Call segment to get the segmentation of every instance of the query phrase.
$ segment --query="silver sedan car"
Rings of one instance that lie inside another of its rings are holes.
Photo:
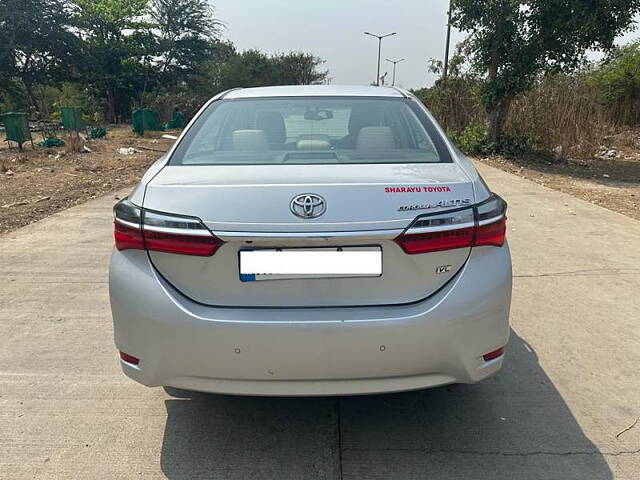
[[[470,161],[454,147],[425,107],[408,91],[386,87],[297,86],[236,89],[217,95],[200,110],[167,154],[151,166],[129,197],[114,206],[115,247],[110,265],[110,294],[116,344],[124,374],[145,385],[244,395],[343,395],[411,390],[455,383],[475,383],[500,370],[508,338],[512,275],[510,255],[506,239],[506,202],[490,191]]]

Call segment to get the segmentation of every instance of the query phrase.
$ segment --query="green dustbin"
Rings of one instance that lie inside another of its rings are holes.
[[[186,120],[184,114],[177,108],[179,107],[174,107],[174,108],[171,120],[164,125],[164,130],[171,129],[180,129],[185,128],[186,124]]]
[[[32,139],[29,127],[27,114],[20,112],[11,112],[0,115],[0,119],[5,125],[6,140],[17,142],[20,149],[23,143]]]
[[[65,130],[78,132],[84,129],[85,126],[82,117],[82,112],[80,107],[67,106],[65,107],[61,107],[61,118],[63,126]]]
[[[140,108],[132,110],[132,130],[137,133],[141,134],[145,131],[152,130],[162,130],[162,126],[160,122],[160,115],[156,110],[149,108]]]

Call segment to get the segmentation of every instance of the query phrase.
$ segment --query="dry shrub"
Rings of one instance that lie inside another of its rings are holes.
[[[191,118],[198,110],[202,106],[203,100],[195,94],[187,92],[178,92],[176,93],[164,93],[156,96],[149,94],[145,96],[145,105],[155,109],[159,112],[162,121],[168,121],[172,116],[174,107],[178,107],[183,112],[187,118]]]
[[[616,146],[631,149],[640,149],[640,136],[637,131],[631,129],[627,129],[606,138],[607,144],[616,145]]]
[[[505,125],[505,145],[515,142],[539,153],[558,154],[561,146],[561,156],[586,159],[593,157],[601,145],[607,145],[612,136],[624,132],[623,121],[629,115],[624,111],[630,108],[625,102],[605,103],[594,87],[588,81],[586,74],[548,76],[542,79],[529,91],[514,100]],[[471,77],[451,78],[446,86],[440,81],[433,87],[414,92],[425,104],[453,138],[458,140],[470,130],[476,132],[478,126],[485,122],[484,110],[479,99],[479,82]]]
[[[65,145],[65,149],[66,153],[78,153],[83,144],[82,140],[76,132],[69,132],[64,138]]]
[[[579,76],[558,76],[546,78],[530,91],[516,99],[513,104],[507,120],[507,130],[524,133],[528,138],[532,146],[538,150],[550,152],[562,146],[562,155],[583,158],[591,158],[607,137],[619,130],[618,117],[614,109],[601,103],[596,92]]]
[[[467,126],[484,120],[483,107],[479,104],[476,92],[478,85],[476,81],[470,78],[463,77],[457,78],[449,78],[448,83],[440,82],[432,88],[419,90],[414,92],[429,109],[441,125],[448,131],[454,133],[463,131]]]

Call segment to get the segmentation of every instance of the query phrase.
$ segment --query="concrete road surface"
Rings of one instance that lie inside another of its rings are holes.
[[[195,394],[189,398],[178,392],[144,388],[121,375],[112,341],[112,329],[107,292],[107,267],[111,246],[111,194],[0,237],[0,478],[5,479],[239,479],[552,479],[571,480],[640,479],[640,422],[631,427],[640,416],[640,222],[488,167],[481,167],[490,185],[510,202],[509,228],[515,271],[512,317],[513,332],[504,371],[480,385],[389,395],[335,398],[249,398]]]

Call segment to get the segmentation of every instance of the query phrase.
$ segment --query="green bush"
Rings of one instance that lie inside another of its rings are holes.
[[[487,128],[483,122],[477,121],[473,121],[466,126],[461,132],[448,131],[449,136],[462,152],[468,155],[502,154],[508,156],[517,156],[532,150],[531,143],[527,135],[522,132],[515,131],[503,134],[503,135],[498,143],[491,143],[488,141]]]
[[[625,123],[633,125],[640,123],[640,42],[634,42],[622,47],[618,47],[609,57],[595,67],[588,75],[588,83],[595,88],[602,100],[616,110],[617,117]]]
[[[640,42],[635,42],[618,48],[606,59],[594,68],[589,76],[590,83],[598,89],[602,97],[609,101],[615,102],[626,99],[631,96],[636,96],[640,91]]]
[[[531,143],[529,137],[522,132],[516,131],[504,133],[500,139],[497,145],[490,145],[488,150],[508,156],[517,156],[532,151]]]
[[[478,121],[472,121],[460,132],[450,131],[449,135],[458,148],[466,154],[471,155],[482,154],[487,153],[488,148],[487,135],[487,129],[485,123]]]

